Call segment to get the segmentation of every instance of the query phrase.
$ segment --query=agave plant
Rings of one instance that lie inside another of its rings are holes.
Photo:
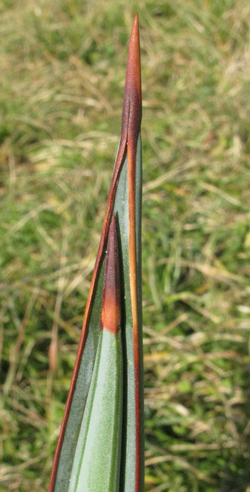
[[[49,488],[49,492],[144,492],[144,458],[142,352],[141,273],[141,142],[140,136],[141,114],[141,84],[138,16],[135,16],[129,47],[120,142],[115,164],[99,248],[88,297],[77,357],[55,455]]]

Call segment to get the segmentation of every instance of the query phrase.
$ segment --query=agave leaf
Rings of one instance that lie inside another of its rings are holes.
[[[114,478],[114,489],[104,484],[98,461],[101,462],[101,457],[97,458],[97,468],[102,492],[143,492],[144,486],[143,404],[142,359],[141,265],[141,142],[140,135],[141,113],[141,94],[139,38],[138,17],[136,16],[130,38],[120,141],[114,169],[101,238],[84,317],[82,332],[70,389],[56,450],[49,488],[49,492],[88,492],[96,489],[70,485],[78,477],[82,477],[79,484],[87,473],[94,474],[89,468],[88,457],[83,459],[84,451],[89,437],[83,429],[89,428],[94,405],[102,399],[100,387],[100,364],[107,383],[114,389],[109,391],[114,399],[107,413],[111,427],[118,426],[120,452],[114,452],[110,475]],[[108,271],[112,273],[112,268],[108,268],[112,239],[117,236],[117,254],[120,272],[119,289],[115,289],[116,295],[120,295],[120,329],[115,336],[109,329],[99,329],[117,316],[116,308],[117,302],[113,304],[113,309],[109,308],[108,296],[107,279]],[[92,433],[92,447],[95,439],[102,439],[109,432],[104,424],[103,430],[100,426],[97,433]],[[116,423],[112,415],[112,404],[119,408],[119,401],[122,401],[123,416],[120,412]],[[109,352],[111,334],[116,337],[114,353]],[[110,357],[114,360],[113,371],[104,370],[105,360],[108,368]],[[120,386],[121,392],[117,391],[117,380],[122,380]],[[115,478],[117,472],[119,477]]]
[[[122,338],[120,329],[121,323],[120,300],[119,265],[115,219],[113,215],[108,238],[103,294],[101,320],[101,329],[91,382],[84,411],[75,453],[70,481],[69,492],[100,492],[100,490],[115,492],[119,491],[122,425],[123,368]]]

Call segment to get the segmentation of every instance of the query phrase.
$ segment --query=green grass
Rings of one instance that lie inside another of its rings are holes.
[[[1,386],[0,491],[41,492],[47,488],[57,438],[74,363],[88,289],[98,244],[119,136],[128,39],[135,11],[139,10],[142,48],[144,193],[143,198],[143,280],[145,356],[146,476],[146,492],[246,492],[250,486],[249,460],[250,428],[249,424],[250,236],[250,101],[250,38],[249,27],[250,5],[248,0],[151,2],[97,2],[74,0],[28,0],[16,1],[6,0],[1,2],[0,51],[0,215],[0,322]],[[57,368],[53,368],[54,358],[49,353],[51,338],[57,345]]]

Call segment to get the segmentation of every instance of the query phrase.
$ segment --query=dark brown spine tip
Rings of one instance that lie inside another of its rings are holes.
[[[106,329],[116,335],[120,327],[120,317],[121,319],[120,310],[121,312],[120,303],[120,287],[119,268],[118,249],[116,227],[115,218],[113,213],[111,221],[108,237],[106,260],[104,279],[104,283],[101,316],[101,328]]]
[[[134,21],[130,38],[127,65],[124,99],[122,122],[122,138],[124,134],[128,138],[132,138],[133,142],[137,141],[138,135],[140,131],[142,112],[141,82],[140,55],[140,48],[139,29],[138,14],[136,14]]]
[[[141,81],[140,58],[140,50],[139,27],[138,14],[136,14],[133,25],[130,38],[128,56],[126,78],[126,87],[132,94],[132,90],[135,94],[138,100],[138,103],[141,107]]]

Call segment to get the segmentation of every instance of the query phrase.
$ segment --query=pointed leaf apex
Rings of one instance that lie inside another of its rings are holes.
[[[139,29],[138,14],[136,14],[134,21],[130,38],[129,47],[127,66],[125,96],[126,94],[126,88],[130,93],[130,97],[133,96],[133,99],[137,98],[137,104],[141,106],[141,83],[140,60],[140,50]]]
[[[121,141],[120,147],[124,153],[124,146],[129,139],[133,142],[133,147],[137,141],[140,131],[141,120],[142,114],[141,82],[140,57],[140,48],[139,31],[138,14],[136,14],[130,38],[128,54],[125,87],[122,122]]]
[[[118,249],[115,217],[113,213],[111,221],[108,238],[104,282],[101,317],[101,328],[104,328],[113,333],[116,334],[120,327],[120,320],[121,316],[120,311],[120,289]]]

